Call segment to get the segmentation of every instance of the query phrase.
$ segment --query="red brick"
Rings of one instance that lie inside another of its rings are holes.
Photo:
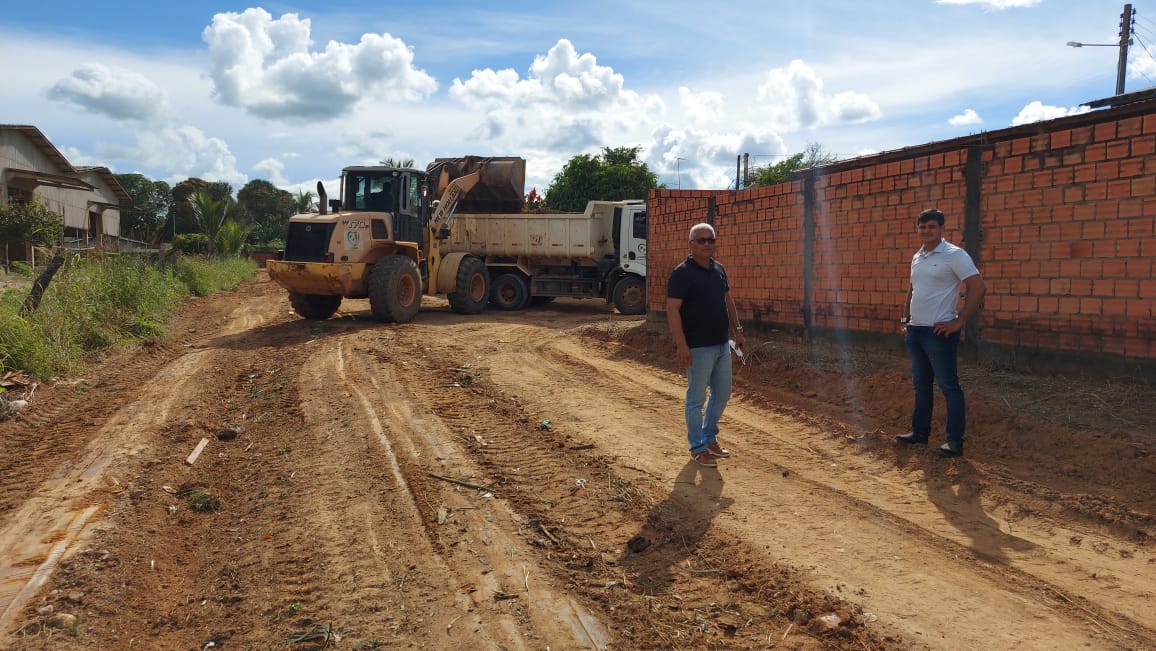
[[[1108,198],[1116,200],[1132,197],[1132,181],[1129,179],[1119,179],[1108,182],[1107,187]]]
[[[1123,316],[1126,312],[1126,303],[1125,299],[1115,298],[1103,300],[1101,310],[1102,316]]]
[[[1127,300],[1126,311],[1126,316],[1133,318],[1139,318],[1146,319],[1151,317],[1152,313],[1152,299],[1142,299]]]
[[[1085,162],[1099,162],[1107,159],[1107,149],[1105,144],[1100,143],[1098,144],[1092,144],[1085,148],[1084,155]]]
[[[1094,141],[1098,143],[1116,139],[1116,123],[1112,121],[1099,123],[1093,126],[1094,136]]]
[[[1125,339],[1124,346],[1125,346],[1124,355],[1128,357],[1138,357],[1149,358],[1153,356],[1152,349],[1152,341],[1138,338],[1134,339]]]
[[[1156,113],[1147,114],[1143,119],[1143,133],[1152,133],[1156,132]]]
[[[1120,177],[1133,177],[1143,175],[1144,159],[1138,158],[1129,158],[1120,161],[1119,172]]]
[[[1068,244],[1069,250],[1068,255],[1072,258],[1084,258],[1092,256],[1092,242],[1082,241],[1079,242],[1071,242]]]
[[[1132,156],[1139,157],[1148,156],[1156,152],[1156,135],[1148,135],[1132,138],[1131,145]]]
[[[1118,121],[1117,126],[1117,131],[1116,136],[1119,138],[1126,138],[1138,135],[1142,132],[1143,125],[1141,117],[1135,117],[1131,118],[1125,118]]]
[[[1130,154],[1129,140],[1117,140],[1107,143],[1107,156],[1111,159],[1127,158]]]
[[[1062,131],[1058,131],[1051,134],[1051,140],[1050,145],[1052,149],[1057,149],[1067,147],[1071,144],[1071,131],[1066,130]]]
[[[1140,290],[1140,281],[1137,279],[1123,279],[1115,281],[1115,296],[1119,298],[1138,298]]]
[[[1089,183],[1085,188],[1085,200],[1090,201],[1104,200],[1108,198],[1108,187],[1106,182],[1097,182],[1095,183]]]
[[[1059,306],[1058,313],[1066,315],[1080,314],[1080,300],[1082,299],[1071,297],[1059,298]]]

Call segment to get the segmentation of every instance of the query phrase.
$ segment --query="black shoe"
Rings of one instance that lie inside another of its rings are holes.
[[[910,432],[904,435],[896,435],[895,440],[899,443],[908,445],[915,444],[920,444],[927,445],[929,436],[925,434],[921,435]]]
[[[938,448],[939,454],[949,457],[959,457],[963,456],[963,443],[955,441],[948,441]]]

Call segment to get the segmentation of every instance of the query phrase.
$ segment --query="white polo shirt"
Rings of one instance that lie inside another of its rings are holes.
[[[967,251],[942,239],[940,244],[930,252],[925,252],[922,246],[911,261],[910,280],[913,291],[910,306],[910,325],[921,326],[932,326],[936,323],[950,321],[956,318],[961,284],[964,279],[980,274]]]

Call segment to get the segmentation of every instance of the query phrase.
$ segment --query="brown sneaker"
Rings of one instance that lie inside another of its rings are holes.
[[[717,468],[717,463],[709,451],[705,451],[697,454],[692,454],[692,459],[701,466],[709,468]]]
[[[721,447],[721,445],[716,442],[708,444],[708,452],[713,456],[719,458],[729,458],[732,454],[726,449]]]

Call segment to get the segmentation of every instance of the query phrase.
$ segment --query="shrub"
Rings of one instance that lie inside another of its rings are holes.
[[[80,369],[86,352],[133,344],[151,338],[164,336],[172,315],[182,300],[191,293],[201,296],[236,285],[255,271],[256,263],[240,259],[211,260],[189,256],[179,258],[174,269],[165,270],[147,258],[124,255],[108,257],[102,260],[73,258],[54,278],[36,311],[24,318],[18,314],[24,299],[23,292],[9,291],[0,294],[0,372],[19,369],[43,378],[70,373]]]

